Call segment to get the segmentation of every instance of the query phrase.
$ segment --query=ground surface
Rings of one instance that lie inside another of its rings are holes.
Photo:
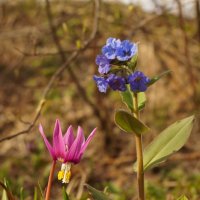
[[[195,19],[185,20],[182,30],[179,18],[164,12],[160,15],[145,13],[138,7],[112,3],[106,4],[101,2],[99,24],[99,29],[93,42],[72,61],[68,66],[74,72],[77,81],[71,75],[68,68],[59,76],[47,97],[46,103],[42,110],[41,115],[34,127],[29,133],[1,142],[0,157],[0,179],[7,178],[10,182],[15,195],[19,195],[20,188],[24,186],[24,194],[27,199],[32,199],[34,188],[39,183],[43,189],[47,181],[50,164],[50,158],[38,131],[39,121],[44,125],[47,135],[51,137],[55,119],[59,118],[62,122],[63,132],[71,123],[75,128],[79,123],[84,129],[86,135],[97,125],[98,131],[81,163],[73,168],[72,180],[66,191],[75,192],[75,199],[86,199],[82,184],[86,182],[100,189],[107,187],[115,199],[133,199],[136,194],[135,177],[132,170],[132,164],[135,159],[135,146],[133,136],[124,133],[117,128],[113,121],[114,109],[123,107],[118,93],[110,92],[101,95],[96,88],[92,78],[97,71],[94,59],[109,36],[139,42],[139,59],[138,68],[150,77],[169,69],[173,72],[150,88],[147,93],[147,104],[145,110],[141,113],[141,117],[151,129],[151,133],[144,138],[144,145],[148,144],[164,127],[177,120],[195,113],[199,113],[200,91],[199,81],[200,67],[198,33]],[[42,97],[43,91],[51,77],[62,64],[63,59],[58,52],[53,38],[44,4],[38,4],[33,1],[10,2],[1,5],[0,20],[0,78],[0,139],[25,129],[33,119],[38,103]],[[192,200],[200,200],[199,151],[199,119],[197,114],[196,124],[191,136],[185,147],[167,162],[146,173],[146,188],[148,199],[174,199],[184,193]],[[90,2],[70,2],[56,1],[51,3],[53,17],[52,22],[56,30],[57,37],[62,46],[65,59],[68,59],[72,52],[84,45],[84,41],[88,39],[92,29],[94,4]],[[61,185],[55,178],[55,185],[53,189],[53,199],[61,199]],[[84,92],[77,88],[77,83],[83,87]],[[96,106],[101,117],[96,112]]]

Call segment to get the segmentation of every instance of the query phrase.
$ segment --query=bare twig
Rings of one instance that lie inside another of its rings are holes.
[[[142,28],[146,26],[148,24],[156,19],[157,19],[161,16],[159,15],[155,15],[150,17],[149,17],[141,21],[137,26],[133,27],[133,31],[137,31],[137,30]]]
[[[57,69],[57,70],[52,76],[44,90],[40,101],[37,107],[34,118],[33,119],[31,124],[26,129],[21,131],[2,138],[0,139],[0,143],[4,141],[9,140],[18,136],[29,133],[35,125],[37,121],[40,116],[42,110],[46,101],[47,96],[49,92],[52,88],[56,79],[59,77],[66,68],[70,69],[69,66],[70,63],[77,58],[78,55],[88,47],[95,37],[95,36],[97,32],[99,15],[99,0],[95,0],[94,15],[94,20],[92,32],[88,40],[85,41],[83,47],[73,52],[63,64],[60,68]]]
[[[158,9],[162,10],[163,11],[159,14],[154,15],[146,18],[140,22],[140,23],[135,26],[132,26],[131,28],[132,30],[130,34],[131,35],[138,30],[143,28],[151,23],[157,19],[158,19],[163,16],[167,13],[171,11],[172,11],[172,7],[168,7],[167,9],[167,7],[163,5],[159,5],[157,1],[155,0],[153,0],[153,2]]]
[[[43,107],[45,103],[45,98],[43,98],[40,102],[36,110],[35,116],[34,116],[33,120],[28,127],[28,128],[25,129],[21,131],[11,135],[5,137],[1,139],[0,138],[0,143],[4,141],[9,140],[18,136],[29,133],[32,129],[37,121],[41,113]]]
[[[79,81],[76,75],[73,70],[69,67],[68,66],[68,71],[71,78],[80,94],[80,95],[83,99],[92,109],[94,113],[99,119],[102,127],[106,126],[105,125],[105,121],[103,117],[102,117],[99,109],[97,105],[91,101],[91,100],[87,95],[86,91],[85,90],[79,82]],[[53,17],[51,11],[50,3],[49,0],[46,0],[46,10],[49,23],[51,30],[52,37],[56,46],[62,61],[63,62],[65,62],[66,58],[66,56],[63,50],[62,46],[58,37],[56,33],[57,32],[56,28],[53,23]],[[96,34],[98,26],[99,25],[95,22],[93,25],[94,28],[92,33],[91,36],[91,40],[93,40]],[[88,46],[89,45],[89,41],[86,41],[84,45]],[[99,1],[95,0],[96,5],[99,5]],[[97,10],[94,12],[98,14],[98,11]],[[95,16],[98,18],[98,15]]]
[[[196,0],[195,2],[196,6],[196,16],[198,31],[197,29],[197,33],[199,44],[200,42],[200,0]]]
[[[27,57],[35,57],[50,56],[58,56],[59,54],[59,52],[58,51],[46,52],[44,50],[39,52],[39,50],[37,53],[37,51],[33,53],[25,52],[25,51],[18,48],[15,48],[17,52],[18,51],[21,54]],[[77,48],[72,48],[69,50],[63,50],[63,53],[66,54],[70,54],[77,50]],[[88,49],[97,49],[101,47],[97,46],[94,46],[90,45],[92,46],[88,46]]]
[[[37,51],[33,53],[26,52],[18,48],[16,48],[14,49],[23,55],[27,57],[34,57],[39,56],[37,57],[42,56],[56,56],[60,53],[56,51],[54,52],[37,52]],[[63,53],[72,53],[78,49],[72,49],[70,50],[64,50]]]
[[[196,98],[196,79],[195,75],[193,71],[194,71],[191,61],[190,53],[189,48],[189,42],[187,34],[185,30],[185,21],[183,16],[182,5],[180,0],[176,0],[178,6],[179,14],[179,22],[181,31],[182,31],[184,43],[184,47],[185,61],[187,66],[187,70],[189,75],[190,80],[193,90],[193,97],[194,97],[193,99],[195,102]]]

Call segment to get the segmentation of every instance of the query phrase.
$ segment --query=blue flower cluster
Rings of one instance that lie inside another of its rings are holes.
[[[96,63],[99,67],[98,70],[100,74],[106,74],[110,71],[111,67],[111,63],[113,60],[122,61],[127,61],[131,59],[137,52],[137,45],[127,40],[121,41],[118,39],[112,38],[108,38],[106,44],[102,49],[102,54],[97,56],[96,59]]]
[[[94,79],[100,92],[106,92],[108,87],[109,87],[113,90],[124,91],[126,91],[127,87],[128,86],[125,85],[130,84],[130,86],[131,90],[135,92],[146,91],[148,82],[151,80],[145,76],[142,72],[136,71],[136,72],[128,70],[128,64],[135,55],[137,55],[138,50],[137,45],[138,44],[133,43],[128,40],[121,41],[121,40],[114,38],[108,38],[105,46],[103,46],[101,55],[97,55],[96,59],[96,63],[98,66],[98,70],[101,75],[102,76],[94,76]],[[112,66],[119,67],[117,68],[119,69],[114,71]]]

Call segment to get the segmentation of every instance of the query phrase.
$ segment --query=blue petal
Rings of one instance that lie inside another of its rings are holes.
[[[110,87],[114,90],[124,91],[128,88],[126,88],[126,83],[125,78],[117,76],[114,74],[110,74],[110,75],[107,80]]]
[[[93,78],[95,81],[100,92],[106,93],[108,87],[108,83],[106,79],[102,77],[99,77],[95,75]]]

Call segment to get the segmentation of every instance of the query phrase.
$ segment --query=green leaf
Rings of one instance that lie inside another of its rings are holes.
[[[133,71],[134,71],[137,65],[138,55],[137,53],[136,55],[134,55],[130,61],[130,62],[127,63],[128,67]]]
[[[159,75],[155,76],[152,78],[151,77],[149,84],[148,82],[148,86],[149,86],[153,84],[159,80],[159,79],[168,74],[172,71],[170,70],[168,70],[164,72]]]
[[[69,200],[69,197],[66,191],[65,187],[63,187],[62,190],[63,196],[63,200]]]
[[[194,116],[190,116],[174,123],[163,131],[145,148],[144,153],[144,161],[143,159],[144,166],[144,170],[146,170],[164,161],[172,154],[179,150],[186,142],[191,132],[193,125],[194,120]],[[136,169],[136,163],[135,165],[135,171]]]
[[[40,198],[43,199],[44,199],[44,196],[42,188],[39,181],[38,182],[38,186],[40,194]]]
[[[111,70],[110,68],[110,73],[115,73],[123,69],[121,66],[114,65],[116,66],[112,66]]]
[[[2,196],[1,200],[9,200],[7,194],[8,191],[9,193],[7,186],[7,182],[5,179],[3,184],[3,182],[0,182],[0,185],[3,189]]]
[[[0,200],[16,200],[14,196],[13,196],[11,191],[9,189],[7,185],[7,181],[5,179],[4,183],[0,181],[0,187],[4,188],[3,189],[2,199]]]
[[[95,200],[110,200],[110,199],[107,195],[100,191],[94,188],[87,184],[86,183],[87,188],[91,194],[94,199]]]
[[[147,126],[137,119],[131,114],[126,111],[122,110],[117,110],[115,114],[115,122],[119,128],[126,132],[130,133],[134,133],[133,132],[138,135],[144,134],[145,132],[149,130],[149,128]]]
[[[177,199],[178,200],[188,200],[188,198],[184,195],[182,196]]]
[[[138,107],[139,111],[143,109],[145,106],[146,100],[146,96],[144,92],[139,92],[138,95]]]
[[[35,187],[34,190],[34,199],[33,197],[34,200],[38,200],[38,194],[37,187]]]
[[[20,200],[24,200],[24,190],[22,186],[20,189]]]
[[[127,90],[123,92],[120,92],[121,97],[123,102],[130,110],[132,112],[134,111],[133,106],[133,98],[132,91],[131,91],[129,86],[127,86]],[[139,111],[143,109],[145,106],[146,100],[146,96],[144,92],[139,92],[138,95],[138,109]]]
[[[120,92],[121,97],[124,104],[129,108],[132,113],[133,111],[133,96],[131,90],[130,92],[130,88],[131,87],[127,86],[127,90],[123,92]]]
[[[8,200],[7,194],[5,189],[3,189],[2,196],[1,200]]]
[[[76,40],[76,45],[77,49],[81,49],[82,48],[82,44],[80,40]]]

